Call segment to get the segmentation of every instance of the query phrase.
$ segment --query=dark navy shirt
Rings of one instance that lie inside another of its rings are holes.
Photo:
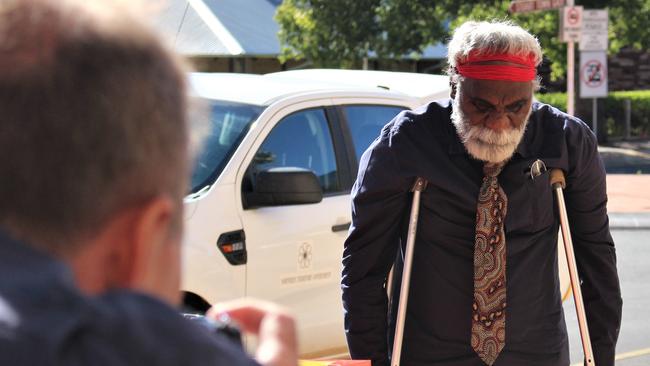
[[[470,345],[473,286],[473,255],[477,198],[483,176],[482,163],[470,157],[458,137],[450,118],[452,105],[448,100],[432,103],[418,110],[403,112],[384,127],[380,135],[363,155],[353,192],[352,225],[344,248],[342,282],[346,333],[352,358],[373,359],[373,366],[387,364],[397,303],[388,304],[385,286],[387,275],[394,261],[397,268],[393,299],[398,299],[402,255],[411,200],[409,190],[418,175],[428,180],[428,188],[422,193],[418,233],[416,239],[402,354],[402,365],[483,365]],[[549,168],[562,168],[567,180],[565,196],[596,364],[600,366],[613,365],[622,307],[614,246],[608,226],[605,174],[594,136],[584,123],[548,105],[535,103],[522,141],[498,178],[508,198],[508,207],[505,223],[507,254],[507,277],[506,344],[494,365],[569,365],[568,344],[558,277],[557,248],[559,217],[547,172],[531,180],[530,165],[539,158]]]
[[[71,271],[62,263],[19,242],[12,240],[0,231],[0,365],[20,366],[25,365],[130,365],[147,366],[170,365],[251,366],[258,365],[236,345],[181,317],[176,310],[151,297],[128,291],[113,291],[99,297],[89,297],[81,294],[75,286]]]

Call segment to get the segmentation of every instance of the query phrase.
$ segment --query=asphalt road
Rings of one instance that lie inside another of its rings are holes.
[[[650,174],[650,153],[646,150],[642,150],[623,148],[599,146],[600,155],[603,160],[606,170],[608,174]]]
[[[617,248],[617,261],[623,301],[623,311],[622,324],[617,349],[617,366],[650,366],[650,232],[650,228],[641,230],[613,230],[612,234]],[[571,365],[582,365],[583,356],[574,304],[571,298],[564,303],[565,314],[570,341]]]

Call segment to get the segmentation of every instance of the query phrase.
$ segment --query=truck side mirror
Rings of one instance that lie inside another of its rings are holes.
[[[256,173],[255,180],[251,192],[243,192],[244,209],[259,207],[288,205],[317,203],[322,201],[323,195],[319,180],[314,173],[310,170],[292,167],[282,168],[273,168]]]

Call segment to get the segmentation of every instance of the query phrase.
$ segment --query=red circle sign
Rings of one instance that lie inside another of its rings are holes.
[[[570,8],[568,11],[568,20],[567,20],[570,25],[575,25],[579,22],[580,18],[580,14],[578,10],[575,8]]]
[[[584,64],[581,70],[581,79],[587,87],[595,88],[601,86],[605,78],[605,67],[600,61],[596,60],[590,60]]]

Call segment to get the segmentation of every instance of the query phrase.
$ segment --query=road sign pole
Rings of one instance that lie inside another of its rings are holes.
[[[575,111],[575,49],[575,45],[573,41],[569,41],[567,45],[567,111],[568,115],[574,115]],[[567,6],[571,6],[571,7],[575,5],[575,0],[567,0]]]
[[[598,139],[598,123],[597,116],[598,118],[597,107],[597,98],[593,98],[592,113],[593,117],[592,118],[593,131],[596,136],[597,141]]]
[[[625,117],[625,140],[629,140],[631,136],[631,100],[629,99],[625,99],[624,101]]]
[[[567,112],[570,116],[575,114],[575,42],[569,41],[567,45],[567,108]]]

